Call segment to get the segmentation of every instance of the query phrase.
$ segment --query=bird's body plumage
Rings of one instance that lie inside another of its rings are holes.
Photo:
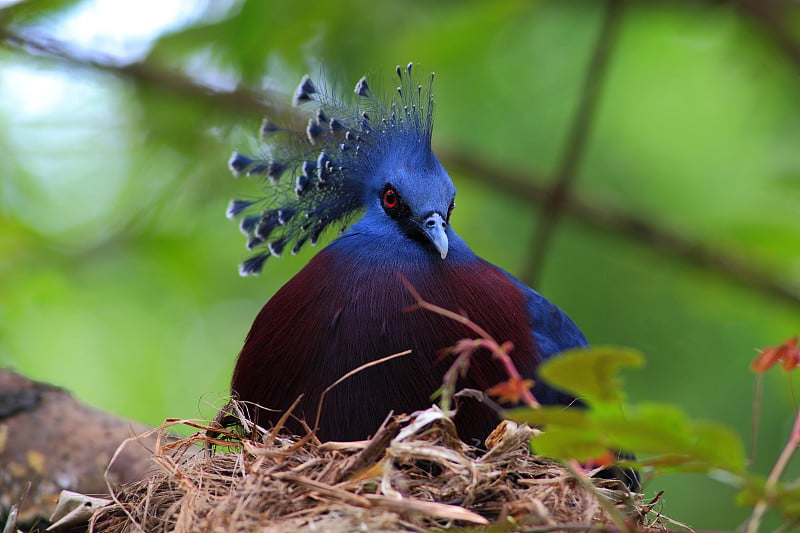
[[[511,356],[522,375],[532,376],[543,354],[536,337],[528,300],[542,302],[541,296],[529,289],[527,295],[510,276],[471,253],[468,248],[451,250],[446,261],[431,252],[416,254],[413,261],[396,250],[413,248],[384,243],[376,251],[373,238],[352,231],[341,236],[313,258],[310,263],[276,293],[262,309],[247,338],[234,377],[233,388],[277,412],[270,417],[274,421],[301,394],[305,394],[295,414],[313,423],[321,392],[339,377],[371,360],[410,349],[411,354],[359,372],[327,394],[319,430],[321,439],[360,440],[372,434],[391,411],[398,413],[415,411],[431,404],[431,395],[441,386],[443,375],[453,358],[441,352],[463,338],[475,336],[466,327],[450,319],[420,310],[408,311],[415,301],[401,280],[401,275],[429,302],[451,310],[463,310],[495,338],[514,343]],[[463,385],[483,391],[508,378],[501,365],[485,350],[477,352]],[[460,435],[467,440],[484,438],[499,420],[487,406],[473,405],[455,418]],[[564,338],[547,339],[547,345],[586,342],[568,318],[550,304],[551,318],[571,332]]]
[[[513,342],[511,357],[522,377],[535,378],[537,366],[546,356],[587,343],[579,329],[560,309],[514,277],[475,255],[450,226],[456,187],[431,150],[432,96],[410,82],[411,66],[404,72],[397,68],[401,85],[389,103],[373,95],[363,78],[354,91],[365,104],[347,104],[326,96],[306,76],[295,94],[295,103],[316,102],[316,118],[310,119],[305,142],[288,150],[289,144],[272,141],[268,160],[257,160],[235,153],[230,163],[235,174],[266,175],[278,186],[286,172],[294,179],[294,196],[279,198],[277,207],[243,218],[242,229],[249,236],[248,248],[268,248],[242,264],[242,274],[259,273],[267,257],[315,240],[331,223],[362,217],[328,245],[266,303],[253,324],[238,359],[231,388],[239,398],[276,411],[264,411],[258,421],[274,421],[303,393],[303,399],[294,414],[313,424],[321,392],[345,374],[370,361],[409,349],[412,354],[360,371],[333,389],[325,398],[319,431],[321,439],[344,440],[369,438],[390,412],[410,412],[428,407],[453,357],[442,352],[473,332],[451,319],[418,309],[409,310],[414,301],[404,279],[428,302],[466,315],[500,342]],[[510,377],[486,349],[473,354],[468,374],[457,386],[484,391]],[[482,440],[497,423],[497,415],[486,405],[473,402],[459,410],[455,424],[466,441]],[[534,393],[542,403],[570,403],[571,397],[537,383]],[[228,215],[235,216],[257,202],[232,202]],[[271,135],[279,130],[270,123],[261,130]]]

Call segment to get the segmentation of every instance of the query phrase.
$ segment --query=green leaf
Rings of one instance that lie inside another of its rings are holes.
[[[649,458],[644,462],[665,471],[707,472],[718,469],[739,474],[745,470],[746,457],[743,444],[737,434],[724,425],[712,422],[692,420],[683,410],[671,405],[646,403],[642,405],[607,408],[609,404],[601,404],[600,408],[566,409],[562,407],[522,408],[507,411],[505,416],[514,420],[544,427],[544,433],[534,438],[536,452],[556,458],[586,459],[598,456],[607,449],[627,450]]]
[[[703,458],[711,465],[735,472],[744,472],[747,462],[747,458],[744,446],[738,434],[730,428],[719,423],[706,421],[695,421],[692,428],[693,447],[697,456]]]
[[[746,476],[746,478],[743,486],[736,496],[736,501],[738,505],[747,506],[754,506],[758,501],[764,497],[766,479],[764,476],[752,475]]]
[[[531,445],[535,453],[557,459],[576,459],[580,461],[584,461],[601,456],[606,453],[609,448],[604,442],[602,435],[598,432],[580,428],[554,427],[549,430],[532,438]]]
[[[559,406],[544,406],[536,409],[526,407],[509,410],[504,413],[504,417],[519,422],[523,422],[533,426],[540,426],[555,425],[567,427],[584,428],[591,426],[590,414],[588,411],[580,409],[569,409]]]
[[[592,418],[615,447],[640,453],[661,456],[661,466],[672,466],[679,470],[703,471],[721,469],[738,473],[744,471],[746,459],[743,443],[737,434],[726,426],[713,422],[691,420],[685,412],[675,406],[649,403],[633,407],[626,407],[623,414],[603,413]]]
[[[761,476],[747,476],[745,484],[741,491],[737,494],[736,499],[737,504],[751,507],[755,505],[760,501],[764,499],[781,514],[786,522],[793,522],[800,519],[800,487],[795,483],[788,484],[780,483],[767,495],[765,490],[766,480]]]
[[[0,21],[8,14],[12,21],[17,24],[30,24],[45,17],[53,17],[59,14],[75,7],[82,2],[78,0],[29,0],[29,1],[14,3],[4,8],[0,9]]]
[[[638,368],[644,365],[644,356],[634,349],[610,346],[601,346],[584,349],[570,350],[545,361],[539,368],[540,377],[553,386],[567,391],[591,404],[616,403],[622,400],[621,383],[618,374],[618,369],[626,367]]]
[[[626,407],[624,413],[620,411],[616,413],[604,413],[598,423],[609,435],[620,448],[637,452],[654,454],[681,453],[690,434],[690,424],[687,416],[680,408],[670,405],[655,404],[649,403],[634,407]]]
[[[794,486],[788,487],[780,483],[777,489],[777,508],[787,522],[795,522],[800,519],[800,487]]]

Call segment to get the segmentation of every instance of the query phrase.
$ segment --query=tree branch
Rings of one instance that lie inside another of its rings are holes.
[[[665,255],[671,259],[714,272],[730,281],[779,299],[796,306],[800,306],[800,287],[796,287],[745,259],[742,255],[732,253],[712,246],[654,223],[650,218],[641,217],[602,203],[594,199],[590,202],[571,194],[566,194],[562,203],[561,210],[587,225],[637,242]],[[450,169],[457,171],[466,178],[485,183],[490,183],[493,189],[504,193],[510,198],[543,204],[549,197],[548,189],[536,183],[541,177],[492,166],[463,153],[438,149],[438,153]]]
[[[146,62],[138,62],[122,64],[111,57],[106,57],[93,51],[83,51],[48,36],[34,33],[19,33],[0,25],[0,41],[13,49],[33,55],[59,61],[74,67],[107,73],[155,89],[198,100],[208,100],[216,106],[221,106],[234,111],[249,114],[266,114],[285,125],[300,124],[298,114],[288,103],[288,97],[282,93],[268,90],[253,91],[245,88],[237,88],[231,91],[218,90],[194,81],[178,72],[161,68]]]
[[[676,260],[717,273],[729,280],[800,307],[800,288],[792,286],[766,271],[753,265],[742,256],[727,252],[662,227],[653,222],[596,201],[589,202],[573,196],[564,186],[559,209],[592,227],[633,240]],[[269,114],[277,119],[284,117],[294,123],[295,116],[287,95],[241,89],[226,92],[215,90],[193,81],[173,71],[167,71],[146,63],[123,65],[116,64],[109,58],[103,59],[94,54],[70,50],[68,46],[51,39],[20,34],[0,26],[0,39],[10,48],[66,63],[72,66],[106,72],[160,90],[168,91],[181,96],[200,99],[239,112],[259,114]],[[450,151],[438,149],[438,153],[451,169],[457,170],[468,178],[490,184],[494,189],[510,197],[544,205],[552,199],[552,191],[537,184],[542,178],[488,164],[460,151]],[[576,168],[577,160],[561,166],[569,170]],[[579,146],[584,140],[572,141]]]
[[[605,77],[611,54],[615,45],[622,14],[624,0],[606,0],[604,9],[602,25],[595,44],[590,62],[587,68],[580,101],[573,120],[553,185],[546,195],[532,239],[528,244],[529,256],[520,273],[521,279],[531,285],[537,285],[541,277],[544,261],[549,248],[549,244],[561,215],[569,192],[576,178],[578,168],[585,152],[586,143],[592,124],[603,81]]]
[[[738,6],[741,11],[764,31],[766,35],[777,47],[796,67],[800,69],[800,43],[784,21],[791,20],[788,13],[781,12],[781,8],[786,7],[789,3],[784,1],[770,0],[734,0],[734,4]]]

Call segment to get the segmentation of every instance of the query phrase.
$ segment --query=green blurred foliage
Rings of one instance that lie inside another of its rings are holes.
[[[792,435],[770,473],[750,472],[742,439],[730,427],[716,422],[693,419],[676,405],[650,402],[631,403],[625,400],[620,369],[641,367],[644,361],[642,354],[629,348],[603,346],[569,350],[543,362],[539,368],[540,378],[584,401],[581,409],[565,409],[561,406],[544,406],[518,407],[505,412],[504,417],[544,429],[531,438],[531,446],[537,453],[565,461],[609,461],[615,451],[628,452],[619,463],[633,467],[655,479],[667,472],[688,472],[705,474],[739,489],[737,502],[754,508],[745,530],[759,532],[764,510],[771,509],[787,524],[796,524],[800,518],[798,502],[798,480],[785,478],[785,468],[797,450],[799,414]],[[798,365],[796,348],[797,336],[791,342],[762,352],[754,368],[759,374],[779,366],[796,372]]]
[[[247,256],[235,225],[223,217],[228,200],[249,185],[231,180],[225,164],[232,149],[251,147],[262,117],[211,97],[185,94],[167,82],[72,65],[7,45],[0,49],[0,356],[0,364],[65,387],[90,404],[155,425],[166,417],[209,417],[225,395],[234,360],[250,324],[263,302],[306,262],[311,252],[269,263],[260,279],[238,278],[236,264]],[[735,253],[796,286],[800,284],[800,202],[800,83],[797,69],[770,37],[732,5],[694,1],[627,4],[576,188],[581,198],[645,216],[655,223]],[[338,2],[245,1],[186,3],[186,21],[172,25],[152,43],[144,63],[169,75],[223,88],[237,85],[290,93],[302,75],[324,67],[347,88],[366,71],[390,79],[394,65],[412,60],[436,74],[437,111],[434,144],[453,152],[469,153],[500,167],[527,172],[545,185],[559,160],[602,18],[601,2]],[[632,346],[648,354],[648,364],[628,385],[632,400],[671,403],[694,416],[722,421],[746,436],[750,434],[754,377],[747,370],[756,348],[775,344],[798,332],[800,309],[567,216],[557,230],[539,289],[574,317],[592,343]],[[453,225],[481,256],[515,273],[524,264],[538,206],[498,193],[487,175],[484,182],[453,173],[460,194]],[[740,523],[748,511],[735,505],[733,490],[708,479],[683,474],[661,477],[646,491],[665,490],[664,512],[698,528],[731,529]],[[767,375],[754,470],[767,471],[791,428],[792,398],[785,377]],[[0,24],[16,31],[58,35],[60,25],[93,2],[29,1],[0,9]],[[799,16],[785,18],[800,33]]]
[[[729,427],[713,422],[693,420],[682,410],[674,405],[643,402],[635,404],[625,401],[619,374],[622,368],[640,368],[644,362],[643,355],[629,348],[611,347],[595,347],[567,351],[544,362],[540,368],[540,378],[584,401],[586,409],[566,410],[559,406],[512,409],[506,413],[508,418],[542,427],[545,432],[532,438],[533,449],[546,456],[584,461],[599,458],[612,449],[634,452],[639,464],[655,466],[656,476],[671,470],[709,473],[715,470],[723,470],[740,479],[745,474],[746,458],[741,439]],[[737,486],[745,484],[740,480]]]

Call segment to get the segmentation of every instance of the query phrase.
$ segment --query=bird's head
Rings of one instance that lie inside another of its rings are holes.
[[[310,116],[302,136],[265,119],[261,133],[265,143],[263,157],[254,158],[235,152],[228,163],[235,176],[244,175],[267,178],[267,196],[259,199],[231,201],[227,213],[230,218],[243,214],[240,227],[248,239],[247,247],[257,253],[239,266],[241,275],[258,275],[269,255],[278,256],[287,249],[295,253],[307,243],[314,244],[325,230],[332,225],[343,227],[363,214],[359,227],[378,232],[399,232],[424,246],[444,259],[448,252],[449,217],[454,207],[455,186],[431,150],[433,100],[431,88],[433,74],[426,87],[414,83],[410,63],[405,69],[397,67],[398,86],[390,97],[375,94],[364,77],[359,81],[350,99],[332,95],[305,76],[294,95],[294,104],[308,110]]]

